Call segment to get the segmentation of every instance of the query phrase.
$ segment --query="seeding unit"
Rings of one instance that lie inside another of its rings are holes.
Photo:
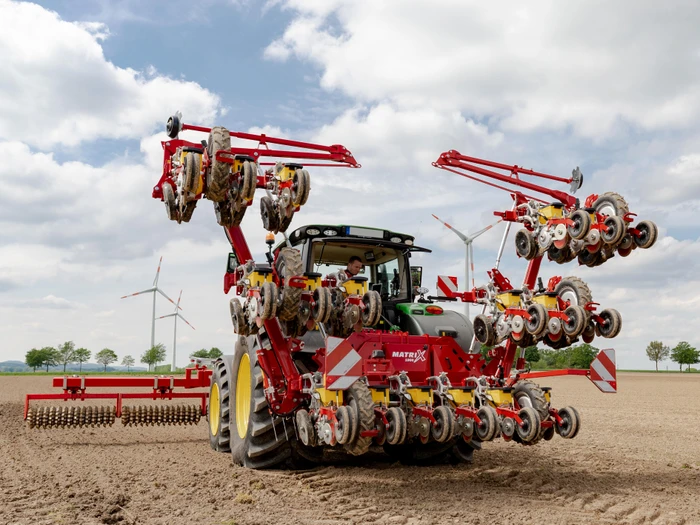
[[[598,264],[635,246],[649,248],[656,238],[656,227],[647,220],[634,226],[623,199],[613,193],[589,198],[582,209],[572,195],[520,180],[522,174],[571,184],[572,193],[583,183],[579,170],[566,179],[462,156],[454,151],[441,155],[435,166],[462,174],[464,170],[482,175],[481,181],[501,188],[483,176],[556,198],[555,205],[510,189],[516,202],[511,210],[496,213],[506,221],[525,225],[516,237],[517,252],[530,262],[521,289],[516,290],[496,267],[489,272],[490,283],[461,293],[454,277],[439,277],[439,297],[426,297],[421,285],[422,267],[410,266],[411,253],[430,251],[415,245],[412,236],[381,229],[352,226],[310,225],[285,234],[294,215],[307,200],[311,185],[307,167],[332,165],[360,167],[347,149],[339,145],[327,146],[184,124],[179,114],[169,119],[162,174],[152,196],[164,202],[169,219],[187,223],[201,198],[213,201],[216,216],[232,246],[224,279],[225,294],[234,288],[238,296],[230,300],[231,319],[237,336],[234,352],[207,365],[187,369],[186,378],[158,377],[151,379],[66,377],[53,380],[63,394],[28,395],[24,414],[31,427],[112,424],[119,416],[125,424],[166,424],[197,421],[206,414],[212,449],[232,453],[233,461],[257,469],[318,459],[324,450],[337,449],[359,456],[375,445],[406,461],[430,461],[448,454],[467,462],[483,442],[499,437],[529,445],[558,435],[573,439],[581,425],[575,408],[553,408],[549,389],[532,383],[531,378],[567,374],[587,375],[602,391],[616,391],[614,350],[602,350],[589,370],[527,371],[523,348],[540,340],[557,348],[574,343],[580,337],[589,342],[597,335],[614,338],[620,331],[621,316],[610,308],[597,313],[588,287],[576,277],[551,279],[546,287],[536,281],[544,252],[557,262],[590,256]],[[260,203],[263,227],[269,232],[266,262],[255,261],[239,225],[258,188],[266,192]],[[116,408],[31,408],[32,399],[87,399],[116,398]],[[193,408],[123,408],[121,400],[137,397],[158,399],[199,398],[201,404]],[[463,315],[433,304],[438,300],[463,300],[485,306],[472,325]],[[87,387],[150,387],[145,393],[92,394]],[[350,275],[342,269],[352,256],[361,258],[365,275]],[[178,139],[181,130],[209,133],[208,140],[197,143]],[[488,360],[471,350],[474,337],[491,348]],[[231,138],[258,142],[254,147],[231,146]],[[510,175],[499,174],[473,164],[509,169]],[[274,233],[283,232],[285,241],[274,247]],[[175,390],[200,387],[210,391],[193,393]],[[293,149],[268,149],[271,144]]]

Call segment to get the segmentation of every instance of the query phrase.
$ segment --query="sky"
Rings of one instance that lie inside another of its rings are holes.
[[[590,284],[595,301],[622,312],[623,330],[615,340],[596,339],[595,347],[616,349],[619,368],[653,368],[644,351],[652,339],[673,347],[682,339],[700,346],[696,326],[700,309],[700,126],[700,4],[695,1],[602,1],[485,3],[469,0],[269,0],[137,1],[127,0],[24,2],[0,1],[0,360],[22,360],[29,349],[72,341],[95,352],[105,347],[139,359],[150,343],[151,296],[119,297],[150,287],[162,255],[160,286],[174,300],[182,290],[182,313],[196,330],[178,323],[177,363],[185,366],[192,351],[213,346],[232,353],[234,337],[222,284],[229,247],[208,200],[200,203],[189,225],[167,221],[163,204],[151,198],[151,187],[160,179],[165,121],[179,109],[185,122],[346,146],[363,166],[360,170],[313,168],[310,201],[295,218],[291,228],[311,223],[344,223],[386,228],[415,235],[416,243],[434,250],[413,260],[424,267],[424,283],[434,291],[437,274],[457,275],[463,283],[464,251],[460,241],[430,216],[433,212],[460,229],[474,231],[496,221],[493,212],[511,207],[509,194],[431,167],[441,152],[449,150],[563,176],[579,165],[586,178],[579,195],[615,191],[625,196],[633,212],[658,224],[661,235],[655,247],[593,269],[544,262],[541,276],[577,275]],[[498,226],[474,242],[478,284],[494,263],[503,227]],[[256,205],[242,222],[254,256],[261,259],[266,248]],[[526,264],[516,258],[512,233],[500,268],[514,283],[522,280]],[[156,322],[156,339],[172,353],[173,323],[171,318]],[[158,298],[157,316],[173,313],[171,304]]]

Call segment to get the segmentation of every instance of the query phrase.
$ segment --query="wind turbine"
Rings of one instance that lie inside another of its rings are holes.
[[[174,329],[173,352],[173,356],[171,372],[175,372],[176,368],[176,344],[177,322],[178,317],[194,330],[195,329],[178,311],[182,293],[181,289],[174,313],[159,317],[158,319],[162,319],[170,317],[174,317]]]
[[[464,243],[466,248],[465,263],[465,282],[467,287],[469,287],[470,273],[470,268],[471,266],[472,280],[471,287],[474,288],[475,284],[473,276],[475,272],[474,269],[474,260],[472,242],[478,237],[500,223],[502,219],[478,231],[470,236],[470,235],[461,232],[432,213],[433,217],[457,235]],[[465,301],[465,314],[470,321],[470,314],[469,303]]]
[[[155,324],[156,296],[156,292],[160,294],[173,304],[175,305],[175,302],[166,295],[162,290],[158,288],[158,282],[162,260],[162,256],[160,257],[157,272],[152,287],[148,289],[125,296],[122,296],[121,299],[147,293],[153,293],[153,299],[152,323],[151,334],[151,349],[155,344]],[[179,309],[178,304],[175,308]]]

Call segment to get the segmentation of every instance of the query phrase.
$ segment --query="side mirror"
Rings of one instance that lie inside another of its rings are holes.
[[[412,286],[414,289],[422,287],[422,266],[410,266],[411,274]]]
[[[239,265],[237,258],[235,253],[229,253],[228,262],[226,272],[229,273],[235,273],[236,270]]]

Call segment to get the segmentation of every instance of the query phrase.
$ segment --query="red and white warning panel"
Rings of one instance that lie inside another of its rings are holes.
[[[605,349],[600,351],[591,364],[589,378],[603,393],[615,393],[617,390],[615,354],[615,349]]]
[[[326,358],[325,365],[326,369],[325,386],[328,390],[344,390],[348,388],[357,380],[362,376],[362,360],[360,355],[347,340],[336,337],[329,336],[326,341]]]
[[[439,275],[437,279],[437,296],[440,297],[455,298],[458,294],[458,286],[457,277],[451,276],[447,276]]]

